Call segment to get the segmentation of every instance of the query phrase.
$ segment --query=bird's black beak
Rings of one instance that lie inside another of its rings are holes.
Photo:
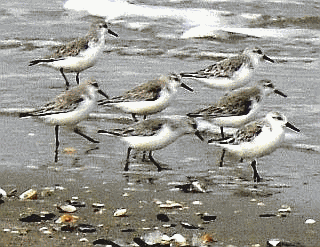
[[[297,132],[300,132],[300,130],[288,122],[284,125],[287,127]]]
[[[286,97],[288,96],[286,95],[280,91],[276,89],[275,88],[274,93],[275,93],[281,96]]]
[[[109,29],[108,28],[108,33],[116,37],[118,37],[118,34],[117,34],[111,30]]]
[[[181,87],[182,87],[189,91],[193,92],[194,90],[188,86],[184,83],[181,83]]]
[[[265,55],[263,55],[263,59],[268,61],[274,63],[274,60]]]
[[[100,88],[98,91],[99,95],[100,94],[108,99],[109,99],[108,95],[104,93]]]
[[[196,132],[195,130],[195,135],[202,141],[204,141],[204,139],[200,134],[199,130],[197,130]]]

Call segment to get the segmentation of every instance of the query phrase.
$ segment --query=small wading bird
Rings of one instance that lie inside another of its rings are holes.
[[[21,113],[19,117],[29,117],[27,116],[37,117],[41,119],[46,123],[55,126],[55,138],[56,142],[55,157],[55,162],[59,161],[58,160],[58,156],[59,138],[58,139],[59,126],[66,126],[73,129],[73,131],[91,142],[95,143],[99,143],[99,142],[86,135],[79,130],[76,126],[81,121],[86,119],[89,115],[95,108],[97,104],[97,92],[107,98],[108,97],[103,91],[99,89],[98,84],[93,80],[89,80],[83,82],[79,85],[63,93],[56,97],[56,99],[33,111],[25,113]]]
[[[301,131],[295,127],[287,121],[286,117],[282,113],[276,112],[270,112],[264,118],[259,120],[253,121],[243,126],[230,138],[223,140],[218,141],[216,140],[209,140],[208,143],[224,148],[221,159],[220,166],[222,166],[224,155],[226,150],[231,153],[241,158],[245,159],[249,159],[252,161],[251,164],[254,174],[253,178],[255,182],[260,182],[261,180],[256,168],[257,161],[255,160],[258,158],[269,154],[276,150],[283,142],[285,133],[284,128],[285,126],[297,132]]]
[[[189,118],[175,116],[177,117],[172,117],[149,119],[138,122],[130,126],[122,128],[118,128],[110,130],[99,130],[98,133],[113,136],[119,137],[129,145],[124,171],[129,171],[130,153],[132,149],[143,151],[149,151],[149,159],[158,169],[159,172],[163,169],[158,162],[153,159],[152,155],[152,151],[161,149],[167,146],[175,141],[180,137],[186,134],[194,134],[198,136],[202,141],[203,139],[197,130],[197,126],[194,120]]]
[[[79,85],[79,73],[88,68],[92,67],[97,61],[105,46],[106,31],[113,36],[118,37],[118,35],[109,29],[107,25],[104,21],[100,21],[92,24],[91,28],[86,36],[77,39],[64,45],[57,47],[56,51],[51,54],[39,59],[34,60],[30,62],[29,67],[37,64],[47,66],[59,70],[65,80],[66,84],[67,91],[70,85],[64,73],[76,72],[76,81]]]
[[[253,48],[246,48],[243,53],[238,55],[234,57],[227,58],[208,67],[204,69],[195,72],[185,73],[180,74],[182,78],[190,78],[198,81],[202,83],[211,88],[226,90],[233,90],[241,87],[248,83],[254,74],[255,69],[260,65],[262,61],[268,61],[274,63],[274,60],[265,55],[260,48],[255,47]]]
[[[190,91],[194,91],[189,87],[180,81],[180,77],[175,74],[171,74],[168,76],[162,76],[157,79],[149,81],[134,88],[126,92],[120,96],[114,97],[108,100],[102,100],[98,102],[98,105],[115,108],[123,112],[127,113],[132,114],[134,121],[137,121],[136,115],[143,115],[145,120],[147,115],[155,114],[163,110],[168,107],[168,106],[174,98],[177,92],[177,88],[180,86]]]
[[[221,97],[217,103],[208,106],[196,111],[192,113],[187,114],[187,116],[195,118],[199,118],[209,122],[216,125],[220,126],[222,138],[224,138],[223,127],[232,127],[237,128],[245,124],[253,119],[256,115],[258,111],[263,103],[264,99],[272,93],[278,94],[284,97],[288,97],[280,91],[274,88],[274,86],[270,80],[259,80],[254,87],[242,88],[232,91]]]

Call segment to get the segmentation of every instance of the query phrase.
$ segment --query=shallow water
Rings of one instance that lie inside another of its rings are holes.
[[[109,37],[106,50],[98,64],[80,74],[80,81],[93,76],[100,84],[102,89],[112,96],[118,95],[136,85],[170,72],[194,71],[205,67],[222,58],[233,55],[251,45],[261,46],[267,55],[276,60],[275,64],[266,63],[258,72],[255,79],[270,78],[279,89],[289,96],[285,99],[274,95],[269,96],[259,116],[263,116],[271,110],[282,111],[301,132],[298,136],[289,130],[293,142],[320,146],[319,116],[320,111],[319,46],[319,3],[307,1],[266,1],[262,4],[258,1],[163,1],[134,1],[129,3],[124,1],[81,1],[71,0],[46,3],[31,1],[13,1],[2,5],[0,10],[4,33],[0,33],[1,95],[0,108],[33,107],[43,104],[64,90],[64,80],[58,72],[44,67],[28,67],[28,62],[47,53],[53,46],[85,34],[90,22],[90,15],[99,14],[108,17],[111,29],[120,35],[119,39]],[[61,129],[61,141],[59,163],[54,165],[54,128],[33,119],[20,119],[14,116],[0,115],[2,138],[0,153],[0,169],[25,170],[42,173],[53,168],[60,172],[77,173],[85,181],[100,179],[111,182],[124,180],[122,171],[127,148],[117,139],[97,135],[96,130],[120,125],[102,120],[91,120],[81,123],[87,134],[100,140],[101,144],[93,145],[65,129]],[[134,163],[128,176],[149,177],[156,179],[157,183],[180,182],[191,176],[197,179],[206,179],[213,193],[228,194],[251,181],[252,174],[251,167],[246,163],[240,163],[234,158],[227,155],[225,168],[218,168],[221,151],[203,143],[193,136],[184,136],[169,147],[155,152],[155,158],[168,165],[172,170],[158,174],[151,164]],[[319,221],[320,198],[318,194],[320,187],[319,152],[289,149],[284,148],[258,160],[258,169],[265,182],[263,186],[272,191],[275,186],[282,193],[272,195],[285,204],[291,205],[304,217],[311,217]],[[169,108],[159,115],[185,114],[218,99],[224,92],[206,88],[189,79],[187,84],[194,88],[194,94],[181,89],[178,96]],[[69,147],[75,148],[77,153],[67,154],[62,151]],[[74,74],[67,74],[74,84]]]

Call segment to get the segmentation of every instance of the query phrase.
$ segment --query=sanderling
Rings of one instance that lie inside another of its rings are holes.
[[[262,61],[266,60],[274,63],[274,60],[265,55],[260,48],[255,47],[253,48],[246,48],[243,53],[231,58],[227,58],[208,67],[197,72],[185,73],[180,74],[182,77],[195,79],[203,83],[207,86],[213,88],[225,90],[231,90],[242,87],[249,82],[254,73],[254,69],[258,67]]]
[[[89,80],[83,82],[79,85],[66,92],[61,94],[55,98],[55,100],[50,102],[39,108],[31,112],[23,113],[20,114],[20,118],[21,117],[33,116],[38,117],[44,121],[44,122],[55,126],[56,150],[55,162],[57,162],[58,154],[59,141],[58,136],[59,126],[66,126],[73,129],[75,133],[80,135],[91,142],[95,143],[99,143],[99,142],[86,135],[79,130],[75,125],[88,117],[89,113],[93,111],[97,104],[97,92],[108,98],[108,97],[103,91],[99,89],[98,84],[93,80]]]
[[[64,45],[58,47],[55,52],[42,58],[31,61],[29,65],[30,66],[38,64],[50,67],[60,71],[66,83],[66,87],[68,90],[69,83],[64,73],[76,72],[76,81],[79,85],[79,73],[84,70],[93,66],[97,61],[99,56],[102,52],[105,46],[105,33],[106,31],[113,36],[118,37],[118,35],[109,29],[107,25],[104,21],[100,21],[92,24],[91,28],[86,36],[75,40]]]
[[[137,122],[136,115],[144,115],[145,119],[147,115],[154,114],[163,110],[168,106],[173,99],[177,91],[178,86],[181,86],[185,88],[190,91],[194,91],[185,84],[180,81],[180,77],[174,74],[170,74],[169,76],[163,76],[157,79],[148,82],[138,86],[124,93],[123,95],[115,97],[109,100],[103,100],[97,103],[100,105],[111,107],[119,109],[123,112],[132,114],[133,119]]]
[[[282,113],[276,112],[270,112],[264,118],[259,120],[253,121],[241,127],[231,138],[227,138],[224,140],[219,141],[213,140],[209,140],[208,142],[223,148],[223,154],[222,154],[220,166],[222,166],[223,159],[225,150],[243,159],[251,159],[252,161],[251,165],[254,173],[254,181],[260,182],[261,180],[256,168],[256,159],[269,154],[276,150],[281,144],[284,140],[285,132],[283,127],[287,127],[297,132],[301,131],[288,122],[286,117]]]
[[[221,97],[219,101],[206,107],[196,111],[193,113],[186,114],[190,117],[200,118],[204,120],[208,121],[216,125],[220,126],[222,138],[224,138],[223,127],[233,127],[237,128],[247,123],[253,119],[257,113],[261,106],[266,96],[270,95],[271,93],[275,93],[284,97],[288,97],[280,91],[274,88],[274,86],[270,80],[259,80],[254,87],[241,88],[233,91]]]
[[[197,126],[194,120],[186,117],[176,116],[174,117],[166,117],[151,119],[144,120],[136,123],[130,126],[122,128],[110,130],[99,130],[98,133],[113,136],[117,136],[122,138],[129,146],[127,154],[126,162],[124,170],[128,172],[129,166],[130,152],[132,149],[144,151],[149,151],[149,159],[158,169],[160,172],[163,168],[156,162],[152,156],[152,151],[161,149],[167,146],[177,140],[181,136],[188,134],[194,134],[198,136],[202,141],[203,139],[197,130]]]

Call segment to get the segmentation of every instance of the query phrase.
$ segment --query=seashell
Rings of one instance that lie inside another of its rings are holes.
[[[184,228],[189,229],[199,229],[199,227],[197,226],[192,225],[186,222],[182,222],[180,223]]]
[[[58,209],[63,212],[72,213],[76,211],[78,209],[74,206],[70,205],[60,205],[62,206],[57,206]]]
[[[180,246],[186,246],[188,245],[185,237],[184,237],[180,234],[174,234],[171,238],[171,240],[173,240]]]
[[[101,203],[94,203],[93,202],[92,207],[97,208],[101,208],[105,207],[105,205]]]
[[[38,193],[37,195],[37,191],[33,189],[30,189],[22,193],[19,197],[20,200],[32,200],[37,199]]]
[[[307,219],[305,222],[305,224],[312,224],[316,223],[316,221],[312,219]]]
[[[89,242],[89,240],[85,238],[82,238],[78,240],[81,242]]]
[[[64,223],[75,223],[79,218],[78,216],[68,215],[64,214],[66,215],[63,215],[56,220],[55,223],[59,223],[57,224]]]
[[[78,227],[78,231],[84,233],[89,233],[96,232],[96,228],[94,226],[87,224],[79,224]]]
[[[116,217],[123,217],[128,215],[126,215],[127,213],[127,209],[118,209],[114,212],[113,216]]]

